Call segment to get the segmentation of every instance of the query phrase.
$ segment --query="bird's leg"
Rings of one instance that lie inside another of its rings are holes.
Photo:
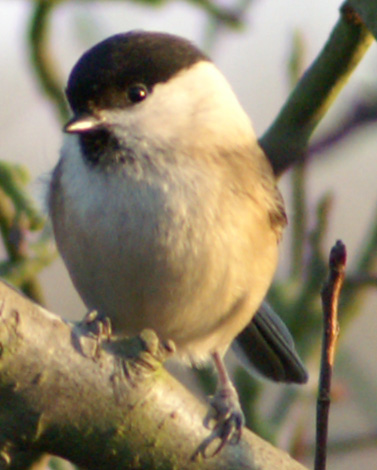
[[[218,454],[227,443],[235,444],[239,442],[244,424],[244,416],[239,401],[237,392],[230,379],[221,356],[218,352],[211,353],[218,373],[218,382],[215,394],[211,399],[211,409],[204,420],[207,427],[212,418],[216,421],[213,431],[213,438],[220,437],[220,443],[212,455]]]

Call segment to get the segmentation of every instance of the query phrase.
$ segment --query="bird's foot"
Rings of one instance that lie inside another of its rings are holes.
[[[198,448],[194,455],[194,458],[200,454],[204,457],[212,457],[220,453],[226,444],[237,444],[240,440],[245,420],[240,404],[238,394],[229,377],[221,355],[217,350],[212,353],[213,361],[218,373],[218,383],[216,393],[211,399],[210,404],[210,408],[204,420],[204,425],[209,429],[211,421],[215,421],[211,433]],[[212,443],[219,438],[220,442],[212,451]]]
[[[129,390],[137,386],[138,383],[147,380],[149,376],[153,376],[158,369],[162,367],[163,362],[175,353],[175,344],[169,340],[161,342],[154,331],[149,329],[144,329],[139,335],[131,338],[122,338],[117,340],[113,340],[110,346],[116,358],[115,365],[115,369],[113,377],[114,389],[117,401],[121,403],[123,395],[129,392]]]
[[[220,443],[212,455],[215,455],[219,453],[227,443],[233,444],[237,444],[240,440],[244,423],[244,415],[240,405],[238,395],[233,385],[230,382],[224,386],[220,387],[210,401],[210,408],[204,421],[204,423],[208,428],[211,420],[215,421],[213,432],[214,436],[213,439],[218,438],[220,439]]]
[[[220,453],[227,444],[235,445],[239,442],[242,434],[242,430],[244,423],[244,416],[239,401],[238,394],[230,381],[225,385],[221,385],[210,401],[210,408],[204,420],[204,425],[208,428],[212,428],[211,434],[204,440],[196,451],[193,456],[194,461],[200,455],[205,458],[210,458]],[[218,438],[220,442],[215,447],[211,444]],[[213,428],[210,424],[214,422]]]
[[[110,318],[100,316],[96,310],[90,310],[85,316],[78,326],[82,331],[83,328],[88,336],[95,339],[95,343],[90,355],[94,360],[100,359],[100,354],[103,342],[108,342],[111,340],[112,332],[112,328]]]

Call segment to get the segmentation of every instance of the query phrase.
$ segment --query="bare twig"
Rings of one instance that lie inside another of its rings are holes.
[[[317,420],[316,439],[315,470],[326,470],[328,426],[328,421],[330,402],[330,394],[332,374],[336,345],[339,329],[337,317],[339,297],[343,283],[345,274],[346,256],[346,250],[345,246],[341,241],[337,241],[330,254],[329,265],[330,270],[328,279],[325,284],[322,291],[322,302],[324,317],[324,332],[322,349],[321,366],[317,404]]]

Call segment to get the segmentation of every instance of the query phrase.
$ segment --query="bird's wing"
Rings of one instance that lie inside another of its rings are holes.
[[[236,338],[232,343],[232,347],[248,370],[274,381],[290,383],[297,383],[302,384],[308,381],[308,374],[295,348],[292,336],[283,322],[267,303],[263,303],[251,321],[247,326]]]

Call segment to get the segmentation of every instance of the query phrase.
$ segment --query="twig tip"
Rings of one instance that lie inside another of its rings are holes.
[[[345,244],[340,240],[338,240],[332,248],[330,253],[329,262],[330,268],[333,270],[339,271],[343,271],[345,268],[347,260],[347,252]]]

